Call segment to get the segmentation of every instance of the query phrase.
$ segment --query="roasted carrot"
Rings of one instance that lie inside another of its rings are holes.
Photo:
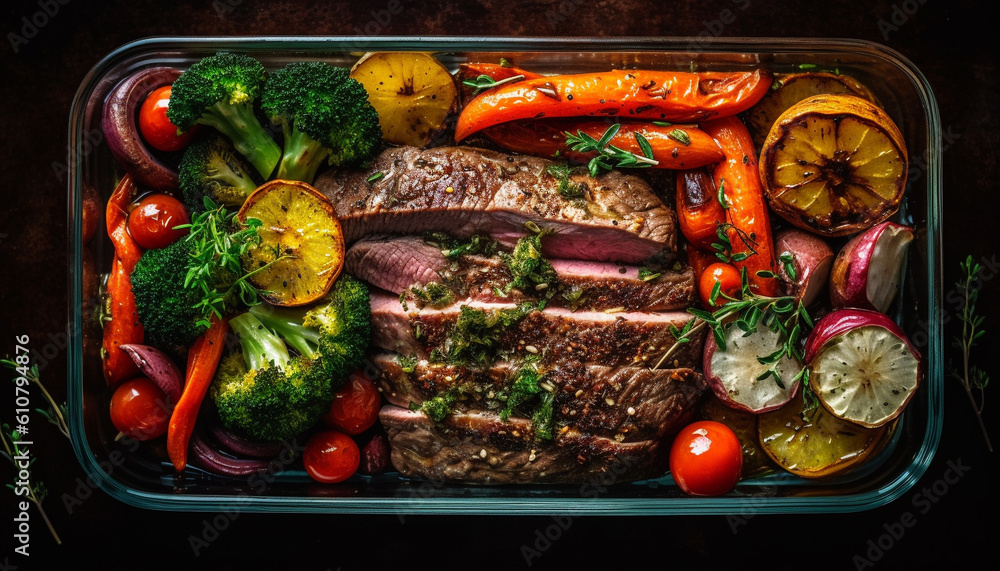
[[[778,274],[769,215],[758,171],[755,148],[748,130],[738,117],[728,117],[704,122],[701,127],[715,139],[727,157],[713,167],[713,177],[716,188],[723,188],[728,226],[727,232],[733,255],[743,254],[746,259],[732,260],[738,268],[746,268],[751,291],[759,295],[776,296],[781,294],[781,284],[777,278],[760,276],[758,272]]]
[[[640,136],[648,142],[655,168],[684,169],[699,167],[721,161],[724,156],[717,143],[703,131],[692,125],[677,125],[661,126],[648,121],[626,121],[620,121],[621,127],[609,143],[617,148],[642,156],[644,152],[639,141]],[[605,119],[558,119],[510,122],[491,127],[483,131],[484,135],[503,148],[516,152],[548,157],[561,157],[580,162],[587,162],[595,153],[581,153],[571,150],[566,143],[566,133],[576,134],[583,133],[599,140],[614,122]]]
[[[695,122],[714,117],[729,116],[746,110],[758,101],[771,87],[771,75],[762,69],[749,72],[702,72],[698,73],[642,70],[613,70],[605,72],[544,76],[503,85],[483,92],[465,106],[456,123],[455,141],[459,141],[478,131],[503,122],[548,117],[615,117],[684,122]]]
[[[167,450],[168,456],[176,470],[180,471],[186,468],[188,447],[201,404],[213,379],[224,349],[226,337],[229,330],[228,321],[224,319],[213,319],[209,328],[199,336],[189,349],[183,391],[171,415],[167,433]]]
[[[128,273],[120,258],[115,254],[112,263],[112,267],[106,283],[106,294],[108,298],[102,333],[102,367],[107,386],[115,388],[122,382],[139,374],[139,370],[132,358],[120,347],[124,344],[142,344],[144,337],[144,331],[138,318],[134,296],[132,292]]]
[[[720,201],[713,177],[707,169],[680,170],[676,175],[676,193],[675,206],[681,233],[694,248],[713,252],[712,244],[718,240],[718,227],[726,222],[726,212]]]

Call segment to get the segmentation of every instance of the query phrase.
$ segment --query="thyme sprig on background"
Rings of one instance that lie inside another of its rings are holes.
[[[985,389],[990,379],[984,370],[970,363],[972,350],[979,340],[985,333],[983,326],[986,317],[977,314],[977,306],[979,290],[975,285],[983,268],[969,256],[959,264],[963,277],[956,285],[963,299],[963,303],[959,319],[962,325],[961,335],[956,337],[953,342],[955,347],[961,352],[962,362],[960,370],[952,369],[951,374],[963,387],[974,411],[988,450],[992,452],[992,445],[982,417],[985,401]],[[977,397],[973,389],[979,392]]]

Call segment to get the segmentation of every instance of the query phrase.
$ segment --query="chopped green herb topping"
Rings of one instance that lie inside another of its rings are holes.
[[[401,354],[397,354],[396,359],[397,362],[404,373],[410,374],[414,372],[417,364],[418,360],[416,356],[405,356]]]
[[[541,385],[543,375],[539,372],[536,363],[530,362],[520,368],[515,375],[510,391],[506,396],[506,403],[499,416],[505,423],[516,410],[525,408],[530,404],[534,405],[531,409],[532,421],[536,439],[550,440],[552,436],[552,428],[554,393],[545,390]]]
[[[422,287],[415,285],[410,287],[409,292],[420,307],[429,306],[436,309],[440,309],[451,305],[455,300],[455,294],[449,287],[437,282],[431,282]]]
[[[574,169],[565,164],[556,164],[547,167],[546,172],[557,180],[557,191],[561,197],[570,200],[584,198],[585,196],[586,185],[570,180],[576,169]]]
[[[486,236],[475,235],[464,240],[458,239],[448,234],[441,232],[432,232],[423,236],[426,242],[440,248],[445,258],[455,258],[465,255],[474,255],[493,256],[499,248],[497,242]]]
[[[422,412],[435,422],[440,422],[452,412],[455,401],[458,399],[459,391],[455,390],[450,390],[445,392],[419,404],[411,402],[409,408],[412,410]]]
[[[447,337],[440,347],[433,350],[430,356],[431,361],[486,366],[493,361],[501,335],[504,330],[517,323],[536,308],[533,304],[525,303],[517,307],[508,309],[496,309],[488,311],[463,305],[460,309],[458,317]]]
[[[510,270],[512,279],[504,288],[504,294],[508,293],[515,288],[524,292],[547,291],[550,297],[557,278],[556,272],[552,266],[542,255],[541,238],[550,232],[544,231],[538,231],[525,236],[519,239],[511,253],[501,253],[500,257]]]

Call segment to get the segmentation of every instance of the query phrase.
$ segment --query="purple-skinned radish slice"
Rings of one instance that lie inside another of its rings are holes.
[[[886,312],[895,298],[901,278],[907,251],[915,235],[911,228],[892,222],[883,222],[853,237],[838,253],[833,265],[830,277],[830,300],[835,309],[850,307]]]
[[[792,399],[799,389],[800,381],[796,378],[803,367],[797,359],[784,356],[774,365],[779,379],[766,374],[772,365],[761,363],[760,359],[773,354],[784,346],[782,335],[764,325],[761,319],[756,330],[748,335],[733,322],[723,326],[725,349],[720,347],[711,333],[706,336],[703,367],[707,383],[720,401],[734,409],[755,413],[761,413],[781,407]]]
[[[867,427],[879,427],[899,416],[915,393],[921,378],[921,357],[898,325],[882,313],[863,309],[842,309],[831,312],[817,321],[806,343],[805,356],[810,372],[809,379],[810,387],[822,405],[836,417]]]
[[[786,228],[774,234],[775,251],[778,255],[779,276],[786,285],[787,293],[808,307],[814,303],[827,286],[831,269],[835,255],[824,238],[797,228]]]

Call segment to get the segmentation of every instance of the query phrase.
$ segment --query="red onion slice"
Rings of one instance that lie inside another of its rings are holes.
[[[113,89],[104,105],[102,121],[102,127],[109,150],[122,166],[130,172],[138,184],[162,191],[172,191],[178,187],[178,176],[175,169],[165,164],[153,155],[141,137],[137,123],[137,111],[146,96],[155,89],[172,83],[181,73],[179,69],[164,67],[156,67],[141,70],[127,77]]]

